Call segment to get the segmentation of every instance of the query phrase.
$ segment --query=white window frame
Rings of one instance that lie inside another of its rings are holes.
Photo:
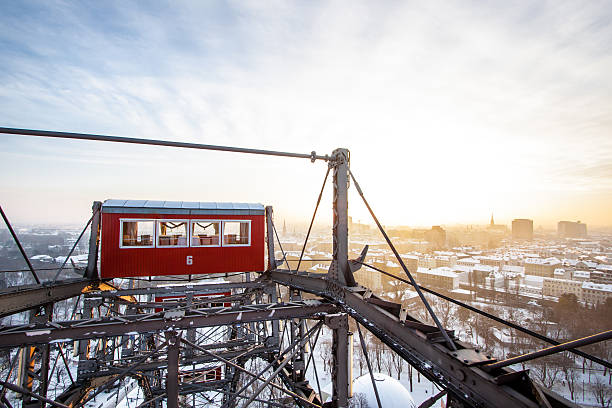
[[[156,220],[154,219],[127,218],[120,218],[120,228],[119,247],[122,249],[132,249],[136,248],[140,249],[147,248],[156,248],[156,233],[157,229]],[[153,244],[149,246],[137,246],[139,245],[131,246],[123,246],[123,222],[153,222],[153,233],[152,240]]]
[[[244,247],[251,246],[251,236],[252,232],[251,227],[251,220],[243,220],[237,219],[235,220],[223,220],[222,223],[222,238],[221,242],[223,247]],[[248,244],[226,244],[224,241],[225,227],[225,223],[228,222],[237,222],[248,223],[249,225]]]
[[[222,245],[223,237],[223,224],[224,220],[218,219],[191,219],[189,225],[189,246],[194,248],[211,247],[219,247]],[[193,231],[193,227],[194,223],[201,223],[203,222],[215,222],[219,223],[219,240],[217,245],[192,245]]]
[[[189,247],[189,240],[190,238],[189,233],[190,219],[156,219],[156,226],[155,230],[156,234],[155,248],[184,248]],[[158,239],[160,230],[160,222],[182,222],[186,223],[186,245],[159,245]]]

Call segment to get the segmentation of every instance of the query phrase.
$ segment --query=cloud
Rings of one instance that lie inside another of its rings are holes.
[[[612,83],[608,80],[612,67],[612,27],[606,23],[612,15],[608,2],[577,3],[566,1],[489,4],[458,2],[273,2],[157,3],[144,6],[134,3],[25,3],[1,5],[0,50],[8,62],[0,68],[0,107],[3,112],[3,126],[26,127],[113,134],[296,151],[328,153],[337,146],[350,147],[356,174],[392,223],[436,223],[436,219],[474,220],[511,194],[573,190],[566,185],[568,177],[593,190],[607,189],[605,164],[612,161]],[[35,150],[42,143],[0,138],[4,152],[15,160],[27,147],[29,155],[59,155],[64,148],[77,160],[128,168],[142,150],[99,144],[85,152],[73,143],[44,144],[45,150]],[[229,160],[256,167],[252,174],[269,179],[268,171],[283,169],[272,177],[281,185],[304,183],[305,190],[317,192],[318,175],[306,179],[291,163],[269,164],[248,157],[229,159],[225,156],[206,156],[206,161],[238,185],[241,174]],[[270,191],[264,198],[297,215],[309,211],[307,205],[297,205],[286,194]],[[449,205],[448,197],[460,197],[466,204],[460,212]],[[157,162],[165,153],[146,149],[146,160]],[[102,189],[113,183],[101,176]],[[415,203],[408,213],[403,203]],[[394,194],[395,200],[378,199]],[[161,169],[151,174],[163,177]]]

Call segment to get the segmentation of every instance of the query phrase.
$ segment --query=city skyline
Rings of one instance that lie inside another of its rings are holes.
[[[612,91],[610,82],[612,29],[608,23],[612,8],[607,2],[503,5],[436,3],[296,3],[268,4],[184,3],[181,8],[158,2],[145,9],[125,3],[81,4],[20,2],[0,5],[0,51],[7,58],[0,70],[0,126],[106,134],[300,152],[330,154],[336,146],[351,149],[353,171],[383,225],[419,225],[486,224],[492,210],[497,223],[510,224],[513,218],[533,218],[535,227],[553,228],[559,220],[580,220],[591,227],[612,226]],[[278,219],[308,222],[326,169],[326,164],[279,158],[272,159],[219,153],[30,138],[1,135],[1,204],[14,223],[84,223],[90,215],[91,201],[112,198],[257,202],[274,206]],[[355,220],[369,222],[367,211],[351,185],[348,210]],[[331,188],[328,184],[317,220],[331,222]]]

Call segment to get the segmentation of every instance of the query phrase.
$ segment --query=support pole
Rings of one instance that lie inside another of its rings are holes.
[[[82,376],[84,371],[88,370],[89,363],[88,361],[90,357],[90,348],[91,344],[89,339],[83,339],[78,341],[78,354],[79,358],[77,374],[77,379]],[[81,318],[86,319],[91,319],[93,316],[93,312],[94,308],[99,301],[87,297],[83,299],[83,303],[82,314]]]
[[[179,354],[179,340],[176,332],[170,332],[168,335],[168,364],[166,381],[167,399],[167,408],[178,408],[179,404],[178,399],[179,395],[178,376]]]
[[[98,252],[100,233],[100,224],[102,203],[98,201],[95,201],[92,206],[93,216],[91,227],[91,232],[89,244],[89,252],[87,270],[86,268],[85,277],[91,279],[97,279],[98,277],[97,263],[98,257]]]
[[[332,155],[331,165],[333,169],[333,260],[328,273],[328,278],[333,285],[344,286],[355,286],[356,284],[348,263],[348,192],[350,155],[348,149],[335,149]],[[344,408],[348,406],[349,391],[348,364],[349,357],[348,338],[348,319],[346,315],[331,315],[326,318],[326,323],[333,331],[333,354],[332,381],[333,389],[332,402],[338,408]]]
[[[335,407],[340,408],[344,408],[348,407],[349,390],[349,366],[348,359],[352,357],[348,355],[349,348],[348,345],[348,319],[346,314],[340,314],[336,315],[327,315],[325,322],[333,331],[332,344],[333,359],[332,374],[332,385],[333,389],[332,396],[332,402]]]
[[[50,344],[42,345],[31,345],[22,349],[22,357],[20,363],[20,371],[19,385],[25,389],[32,391],[43,397],[47,397],[49,371],[50,349]],[[52,320],[53,303],[40,308],[30,310],[30,323],[46,323]],[[32,400],[39,398],[30,393],[23,393],[22,408],[31,408],[41,406],[39,401]],[[33,386],[35,381],[38,381],[38,387]]]
[[[49,374],[50,362],[51,344],[47,344],[40,346],[41,355],[40,370],[39,374],[40,378],[40,383],[38,392],[42,397],[46,398],[48,390],[49,382]],[[52,321],[53,315],[53,305],[54,304],[50,303],[44,306],[44,312],[45,314],[44,319],[48,322]]]
[[[330,278],[335,281],[341,286],[355,286],[356,283],[349,267],[348,256],[348,211],[349,155],[349,150],[340,148],[335,150],[332,154],[333,178],[333,259],[330,269],[331,274]]]
[[[274,247],[274,229],[272,220],[273,218],[273,206],[265,206],[266,226],[266,237],[267,243],[268,261],[267,270],[277,269],[275,268],[277,267],[276,263]]]

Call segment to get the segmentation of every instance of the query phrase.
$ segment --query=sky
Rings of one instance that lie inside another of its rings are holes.
[[[420,226],[487,223],[494,212],[496,222],[509,224],[513,218],[532,218],[536,226],[552,227],[559,220],[580,220],[594,226],[612,226],[612,4],[608,1],[378,1],[226,1],[129,2],[0,1],[0,126],[113,135],[322,154],[343,146],[351,151],[351,169],[382,224]],[[256,202],[274,206],[277,219],[306,224],[311,217],[327,166],[323,162],[164,148],[0,135],[0,203],[13,223],[86,223],[94,200],[113,198]],[[348,211],[355,221],[370,222],[367,211],[351,186]],[[327,184],[318,220],[331,222],[331,183]]]

